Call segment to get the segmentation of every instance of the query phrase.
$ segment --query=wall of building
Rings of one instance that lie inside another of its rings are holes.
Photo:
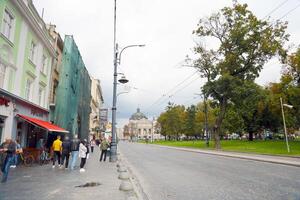
[[[0,2],[0,60],[1,64],[6,66],[4,84],[2,88],[14,94],[26,99],[25,92],[26,83],[28,79],[32,79],[32,84],[30,98],[27,99],[31,102],[37,104],[46,109],[48,109],[48,101],[47,99],[49,91],[50,79],[50,70],[52,62],[55,58],[55,52],[51,45],[51,40],[47,32],[45,24],[37,14],[31,2],[29,2],[27,6],[22,0],[4,0]],[[6,37],[3,30],[5,12],[8,12],[12,18],[11,38]],[[32,41],[34,41],[36,45],[35,58],[31,60],[29,57]],[[42,72],[43,64],[43,56],[46,56],[45,68],[47,69]],[[43,89],[41,101],[39,99],[39,89]]]
[[[54,122],[63,128],[67,130],[72,134],[78,134],[83,138],[87,138],[89,131],[89,118],[90,112],[91,92],[91,82],[88,71],[87,71],[82,59],[78,48],[72,36],[66,35],[64,40],[64,44],[62,64],[60,72],[59,84],[57,90],[57,95],[55,108],[54,115]]]

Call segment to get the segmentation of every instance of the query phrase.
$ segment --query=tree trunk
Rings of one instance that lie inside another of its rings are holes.
[[[249,141],[253,141],[253,134],[255,134],[251,131],[250,133],[249,131]]]
[[[223,121],[225,115],[227,104],[227,99],[223,98],[222,98],[220,106],[220,112],[216,120],[215,126],[214,129],[214,136],[215,146],[214,146],[217,150],[221,149],[220,137],[222,121]]]

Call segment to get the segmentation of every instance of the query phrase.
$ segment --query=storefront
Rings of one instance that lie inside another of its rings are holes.
[[[43,144],[49,146],[58,133],[63,135],[69,131],[65,130],[48,122],[49,112],[48,110],[41,107],[23,99],[0,88],[0,141],[3,142],[7,138],[11,138],[14,140],[18,140],[23,147],[38,148]]]

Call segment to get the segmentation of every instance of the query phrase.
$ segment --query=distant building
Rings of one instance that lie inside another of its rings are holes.
[[[156,140],[161,138],[161,136],[156,130],[156,121],[154,120],[150,120],[141,112],[139,108],[138,108],[136,113],[135,113],[130,117],[128,125],[125,125],[123,131],[124,138],[125,137],[131,137],[129,138],[135,140],[138,139],[143,139]]]
[[[91,77],[91,101],[90,105],[91,109],[90,120],[89,124],[90,130],[90,134],[98,138],[100,137],[100,130],[101,132],[100,124],[101,120],[100,115],[100,110],[104,102],[102,91],[100,83],[100,80],[96,79],[95,79]]]

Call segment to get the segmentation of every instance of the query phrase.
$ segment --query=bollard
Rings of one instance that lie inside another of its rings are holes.
[[[120,188],[119,186],[119,190],[124,191],[132,191],[133,189],[133,187],[130,181],[126,180],[123,180],[121,183]]]
[[[122,166],[121,165],[118,169],[118,172],[127,172],[127,171],[126,167]]]
[[[133,196],[130,196],[125,199],[127,200],[138,200],[137,197]]]
[[[128,180],[130,177],[128,172],[121,172],[118,177],[119,179],[124,180]]]

